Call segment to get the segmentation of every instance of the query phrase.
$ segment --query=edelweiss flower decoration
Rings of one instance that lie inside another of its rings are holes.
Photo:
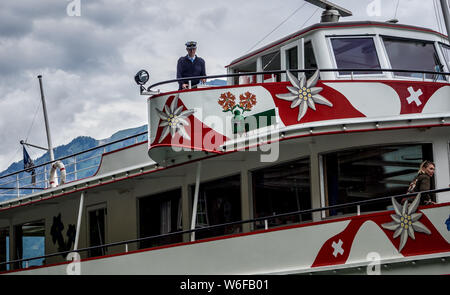
[[[400,237],[399,253],[403,248],[408,240],[408,236],[414,240],[415,238],[414,232],[420,232],[428,234],[431,234],[430,230],[418,220],[422,217],[423,213],[414,213],[417,209],[420,202],[421,193],[420,192],[409,206],[407,199],[402,207],[393,197],[392,202],[394,209],[396,213],[391,215],[393,222],[382,224],[382,227],[386,229],[395,231],[393,237],[394,238]]]
[[[182,135],[181,136],[189,140],[190,140],[190,137],[186,131],[185,126],[190,126],[189,120],[186,119],[196,111],[192,109],[183,111],[182,110],[184,105],[178,106],[178,102],[179,96],[177,95],[170,104],[170,108],[165,104],[163,110],[159,110],[156,108],[157,113],[161,120],[159,126],[164,127],[160,137],[158,143],[162,142],[167,136],[170,133],[172,137],[178,132]]]
[[[327,105],[332,108],[333,104],[325,98],[319,94],[323,89],[322,87],[315,87],[319,78],[319,70],[316,70],[312,77],[305,83],[306,77],[305,79],[304,73],[299,81],[290,71],[286,71],[288,77],[292,86],[286,86],[290,93],[280,94],[275,95],[281,99],[288,101],[292,101],[291,108],[299,107],[298,121],[300,121],[307,112],[308,107],[315,111],[316,109],[315,103]]]

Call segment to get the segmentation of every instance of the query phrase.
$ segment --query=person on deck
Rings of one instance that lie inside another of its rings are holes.
[[[417,175],[411,183],[407,193],[426,191],[435,189],[433,177],[435,170],[435,165],[433,162],[426,160],[421,164]],[[434,193],[427,193],[421,195],[421,204],[424,205],[435,204],[436,198]]]
[[[206,76],[205,62],[203,58],[196,56],[197,42],[193,41],[190,41],[185,44],[186,48],[188,54],[179,58],[177,65],[177,79],[182,78],[201,76]],[[185,89],[189,89],[189,79],[185,80],[179,81],[179,90]],[[206,79],[191,79],[191,88],[196,88],[201,80],[204,84],[206,81]]]

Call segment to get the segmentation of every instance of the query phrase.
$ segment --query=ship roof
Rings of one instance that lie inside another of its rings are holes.
[[[251,52],[233,60],[229,65],[225,66],[227,68],[243,61],[259,54],[284,43],[290,40],[311,32],[311,31],[324,29],[347,28],[351,28],[368,26],[373,27],[391,28],[398,29],[403,29],[433,34],[439,37],[447,38],[446,35],[436,31],[427,28],[410,25],[386,22],[368,21],[350,21],[348,22],[322,23],[317,23],[297,31],[273,42]]]

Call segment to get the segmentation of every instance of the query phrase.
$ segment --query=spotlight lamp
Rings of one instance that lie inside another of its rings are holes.
[[[146,84],[149,79],[149,73],[145,70],[140,70],[135,76],[135,81],[138,85],[142,85]]]
[[[148,82],[149,78],[149,74],[148,71],[144,70],[140,70],[135,76],[134,78],[136,83],[139,85],[141,95],[152,95],[159,94],[159,90],[157,91],[151,91],[147,89],[142,85],[144,85]]]

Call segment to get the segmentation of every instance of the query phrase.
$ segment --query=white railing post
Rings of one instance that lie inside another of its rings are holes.
[[[76,181],[78,179],[77,174],[77,164],[76,155],[74,158],[74,181]]]
[[[74,249],[72,250],[76,251],[78,247],[78,244],[80,232],[81,221],[83,209],[84,199],[84,191],[81,192],[79,210],[77,222],[76,233],[74,245]]]
[[[196,226],[197,208],[198,202],[199,188],[201,172],[201,161],[199,161],[197,165],[196,181],[195,188],[194,196],[193,207],[191,223],[191,230],[194,230]],[[195,232],[192,232],[191,235],[191,241],[195,241]]]
[[[44,165],[44,187],[47,188],[48,188],[47,181],[48,181],[47,176],[47,165]]]
[[[16,180],[17,194],[17,198],[21,197],[20,196],[20,187],[19,178],[19,174],[16,174]]]

